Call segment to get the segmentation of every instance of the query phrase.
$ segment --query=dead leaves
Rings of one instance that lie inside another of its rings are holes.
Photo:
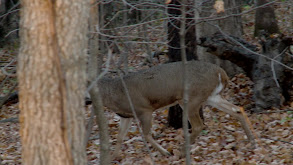
[[[292,164],[293,154],[293,113],[289,112],[262,114],[255,114],[248,116],[251,122],[256,134],[260,139],[260,144],[254,149],[252,149],[242,128],[238,121],[225,113],[221,112],[207,106],[204,111],[206,128],[202,132],[200,136],[195,143],[191,147],[191,156],[193,164],[284,164]],[[149,145],[153,157],[156,164],[168,164],[179,165],[184,164],[185,160],[180,158],[181,150],[181,146],[184,142],[182,129],[177,130],[167,127],[167,119],[168,111],[164,110],[153,113],[153,128],[152,130],[155,140],[173,155],[169,157],[163,156]],[[136,125],[133,124],[122,146],[119,158],[112,162],[114,164],[150,164],[150,159]],[[5,123],[1,123],[0,128],[0,158],[4,164],[20,164],[21,158],[21,148],[18,130],[18,124]],[[232,99],[236,96],[235,103],[240,99],[244,99],[251,102],[250,95],[252,83],[243,75],[239,75],[232,79],[232,83],[228,92],[235,92]],[[91,139],[86,151],[89,163],[96,164],[99,159],[99,152],[100,142],[98,138],[98,128],[95,124],[91,135]],[[112,112],[106,111],[109,122],[110,141],[112,145],[116,144],[118,129],[119,117]],[[6,107],[5,113],[0,114],[1,116],[10,117],[14,117],[18,111],[17,106]],[[245,93],[237,97],[239,91]],[[89,119],[89,114],[85,116]]]

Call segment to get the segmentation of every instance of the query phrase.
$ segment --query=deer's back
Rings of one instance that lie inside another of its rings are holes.
[[[183,98],[183,73],[182,62],[177,62],[175,63],[165,64],[158,66],[132,74],[125,76],[125,81],[130,91],[130,95],[139,102],[143,102],[156,109],[165,106]],[[204,99],[208,98],[209,94],[219,85],[219,75],[221,75],[221,80],[224,86],[228,78],[225,72],[221,68],[216,65],[208,63],[195,61],[191,61],[187,63],[187,79],[189,87],[189,96],[196,96],[200,95]],[[140,98],[143,100],[138,99]]]
[[[135,109],[146,109],[151,111],[171,104],[183,98],[183,70],[181,62],[176,62],[153,67],[149,69],[126,75],[123,78],[126,84]],[[219,67],[213,64],[195,61],[187,62],[187,76],[189,96],[191,100],[195,97],[202,99],[203,103],[207,99],[213,90],[218,86],[220,81],[225,85],[228,78],[225,72]],[[116,78],[114,79],[102,79],[99,85],[103,100],[104,105],[111,109],[122,116],[128,117],[132,117],[131,109],[126,94],[120,79]],[[219,74],[221,78],[219,81]]]

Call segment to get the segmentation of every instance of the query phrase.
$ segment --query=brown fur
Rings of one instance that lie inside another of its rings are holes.
[[[141,123],[143,132],[147,140],[164,155],[169,155],[169,152],[164,149],[158,144],[155,142],[150,133],[152,116],[152,112],[158,109],[163,108],[178,103],[182,106],[183,92],[183,77],[182,72],[183,70],[181,61],[175,63],[165,64],[148,69],[126,75],[123,78],[126,84],[137,115]],[[228,81],[228,77],[224,70],[213,64],[195,61],[187,62],[187,80],[189,89],[188,94],[189,99],[188,108],[189,120],[192,126],[191,142],[194,142],[196,137],[198,136],[203,127],[202,120],[199,115],[199,109],[205,102],[237,118],[241,123],[249,139],[253,141],[253,136],[243,117],[235,111],[239,111],[239,108],[223,99],[219,96],[221,92],[226,86]],[[123,117],[132,117],[133,115],[120,78],[109,79],[103,78],[99,83],[99,87],[103,100],[103,104],[107,107]],[[118,137],[118,140],[114,156],[119,152],[121,144],[131,122],[131,119],[121,118],[121,126]],[[214,92],[217,87],[220,91]],[[218,87],[223,84],[223,89]]]

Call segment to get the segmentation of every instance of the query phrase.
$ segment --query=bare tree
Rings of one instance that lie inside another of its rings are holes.
[[[102,57],[102,56],[99,52],[99,36],[96,32],[96,26],[98,26],[99,20],[99,7],[95,0],[92,0],[91,4],[92,4],[90,11],[90,39],[89,50],[90,54],[89,63],[89,78],[91,83],[94,83],[93,87],[89,90],[90,95],[93,103],[93,110],[92,110],[96,116],[96,123],[97,123],[99,127],[100,143],[101,144],[100,151],[101,151],[100,156],[100,164],[101,164],[105,165],[110,164],[110,149],[109,144],[108,123],[106,117],[104,113],[103,106],[99,92],[99,89],[97,88],[97,84],[95,81],[98,75],[98,73],[101,73]],[[87,141],[90,134],[92,126],[90,125],[88,130]],[[93,114],[92,112],[91,116],[91,120],[92,120]]]
[[[184,0],[182,1],[181,10],[182,18],[180,22],[180,29],[179,33],[180,39],[180,45],[181,53],[183,78],[183,112],[182,123],[184,131],[184,139],[185,141],[184,146],[184,150],[186,162],[186,165],[190,165],[191,164],[190,151],[190,139],[188,127],[188,103],[189,99],[188,92],[189,89],[188,88],[187,75],[188,77],[187,70],[187,61],[185,45],[186,24],[186,4],[187,6],[186,0]]]
[[[21,46],[18,61],[18,69],[20,108],[20,130],[22,146],[22,163],[29,165],[50,164],[54,165],[58,164],[62,165],[73,164],[86,164],[85,144],[85,129],[83,109],[84,109],[84,95],[86,83],[86,59],[87,39],[86,34],[88,29],[89,1],[79,0],[72,2],[68,0],[43,1],[33,0],[23,0],[21,14]]]

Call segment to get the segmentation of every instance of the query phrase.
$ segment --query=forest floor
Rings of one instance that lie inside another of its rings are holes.
[[[204,108],[205,127],[196,141],[191,147],[191,154],[192,164],[206,164],[210,165],[219,164],[237,164],[235,165],[258,164],[262,165],[269,164],[274,165],[293,164],[293,102],[278,108],[274,108],[263,113],[255,114],[251,114],[248,110],[247,114],[252,124],[255,134],[258,138],[256,148],[252,147],[238,121],[229,115],[225,113],[208,106]],[[168,127],[167,122],[168,109],[159,111],[155,111],[153,115],[153,120],[152,133],[155,140],[163,147],[173,154],[172,156],[163,156],[149,145],[151,153],[148,153],[137,127],[136,123],[133,123],[123,143],[119,156],[112,164],[150,164],[152,158],[156,164],[162,164],[180,165],[185,163],[184,159],[179,157],[181,152],[180,147],[183,143],[183,133],[182,129],[175,129]],[[10,165],[21,164],[21,145],[19,131],[19,123],[15,122],[0,123],[0,165]],[[225,97],[231,102],[242,107],[246,110],[253,104],[252,96],[252,92],[253,83],[243,74],[239,74],[232,78],[229,87],[225,93]],[[132,71],[148,68],[145,64],[146,56],[144,44],[139,46],[134,46],[132,50],[129,54],[129,70]],[[89,164],[98,164],[100,144],[98,134],[98,126],[94,124],[87,150],[87,155]],[[115,145],[116,141],[120,117],[107,109],[106,114],[109,122],[110,144]],[[277,18],[279,22],[280,29],[284,34],[289,35],[288,31],[290,23],[286,22],[290,16],[286,8],[281,6],[276,11]],[[0,120],[14,117],[18,117],[19,113],[18,103],[4,105],[0,110]],[[244,38],[249,41],[256,43],[258,42],[251,37],[253,32],[253,13],[243,16],[244,28],[245,33]],[[166,35],[161,33],[165,31],[161,29],[151,29],[150,35],[152,41],[164,41],[165,37],[159,38],[157,37]],[[3,60],[2,55],[6,54],[5,60],[11,60],[17,55],[17,50],[11,51],[10,49],[0,49],[1,61]],[[150,45],[153,51],[166,51],[166,46]],[[0,92],[1,96],[4,95],[16,80],[12,80]],[[157,65],[167,61],[166,57],[162,56],[158,62],[155,58],[152,64]],[[85,115],[88,122],[90,116],[90,112],[91,105],[86,107]],[[117,61],[120,56],[114,56],[112,60]]]
[[[258,138],[256,148],[252,148],[239,122],[229,115],[210,107],[205,107],[204,111],[205,123],[205,128],[195,143],[191,147],[191,152],[192,164],[251,164],[270,164],[274,165],[289,164],[293,164],[293,112],[282,111],[293,107],[285,106],[280,109],[270,110],[263,114],[248,114],[250,120],[253,126],[254,131]],[[183,142],[183,133],[182,129],[176,130],[167,126],[167,110],[163,110],[154,112],[152,131],[153,136],[158,143],[174,155],[172,156],[163,156],[149,145],[152,154],[148,153],[135,123],[133,123],[126,137],[121,149],[119,158],[112,162],[114,164],[149,164],[151,161],[150,155],[156,164],[175,164],[177,165],[184,164],[185,160],[180,158],[180,147]],[[9,123],[0,123],[0,154],[1,164],[21,164],[21,146],[19,132],[19,123],[7,122]],[[229,101],[241,100],[243,104],[248,103],[251,95],[251,82],[243,75],[239,75],[233,78],[229,88],[226,92]],[[87,153],[89,164],[96,164],[99,159],[99,149],[98,126],[94,125],[90,140],[87,149]],[[113,146],[116,142],[120,117],[109,111],[105,111],[109,122],[110,141]],[[1,119],[17,117],[19,113],[18,104],[13,104],[8,106],[3,106],[0,117]],[[90,106],[87,106],[85,114],[88,120],[90,115],[89,111]],[[234,93],[234,95],[229,94]]]

